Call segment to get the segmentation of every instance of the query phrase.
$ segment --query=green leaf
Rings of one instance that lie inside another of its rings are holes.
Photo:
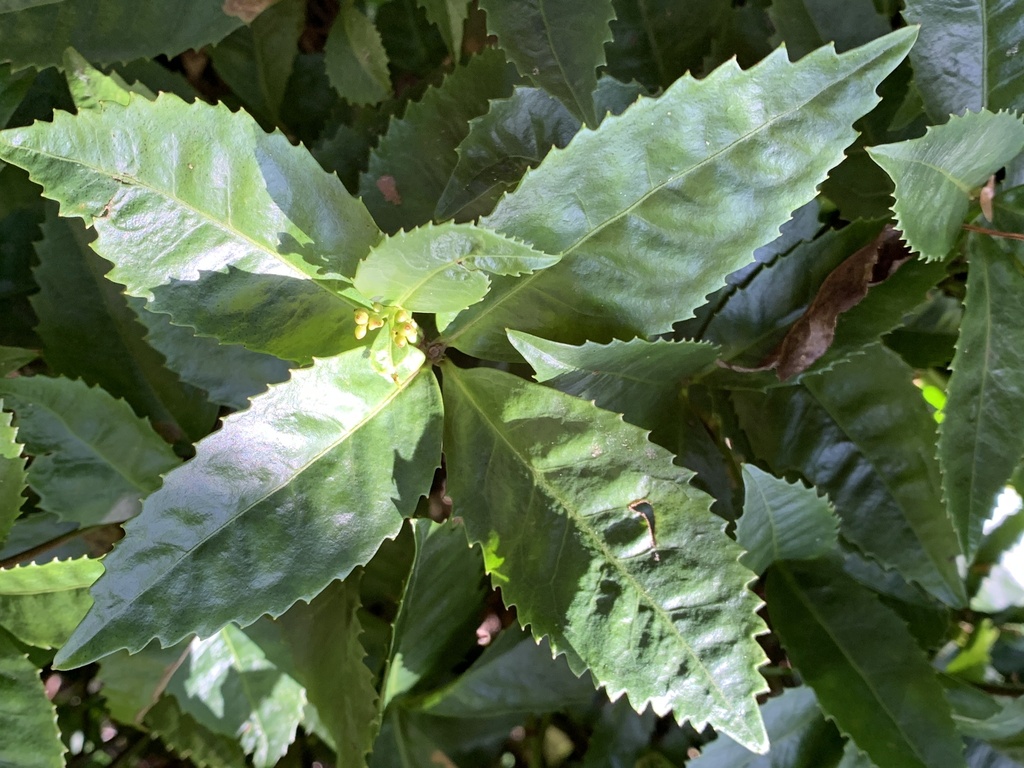
[[[768,13],[777,31],[779,39],[784,42],[791,58],[798,59],[823,45],[833,42],[838,52],[842,52],[867,43],[888,33],[891,29],[889,20],[881,14],[872,0],[785,0],[773,0]]]
[[[565,653],[575,673],[588,668],[613,699],[625,693],[638,711],[650,703],[659,716],[672,712],[680,721],[689,717],[698,729],[706,721],[759,751],[767,746],[754,697],[763,687],[755,669],[762,655],[752,638],[758,630],[754,596],[745,588],[751,574],[736,562],[738,551],[721,530],[721,521],[707,511],[711,499],[687,484],[693,474],[672,465],[670,453],[648,442],[645,433],[587,402],[488,368],[461,370],[447,364],[444,369],[448,489],[473,541],[483,544],[486,567],[506,602],[516,605],[520,623],[529,624],[536,638],[548,636],[555,653]]]
[[[484,604],[486,582],[480,549],[470,548],[464,527],[453,523],[439,525],[426,518],[412,521],[416,545],[416,555],[402,594],[395,620],[387,672],[379,705],[381,711],[396,697],[419,690],[446,678],[450,674],[453,661],[463,659],[478,641],[474,631],[479,625],[481,608]]]
[[[138,94],[151,101],[156,95],[144,86],[130,87],[115,71],[108,75],[92,67],[85,58],[71,47],[64,52],[63,65],[69,88],[77,109],[103,109],[105,102],[113,102],[122,106],[127,106],[133,92]]]
[[[813,559],[825,554],[837,546],[838,522],[830,505],[812,490],[795,483],[788,483],[747,464],[742,469],[745,489],[744,512],[736,528],[736,542],[747,551],[740,557],[740,561],[754,572],[760,574],[774,562],[782,560]]]
[[[1024,150],[1024,120],[1009,112],[993,113],[984,110],[959,117],[951,117],[948,123],[930,128],[925,136],[914,140],[868,148],[869,155],[886,171],[896,184],[894,214],[909,246],[927,259],[943,259],[953,246],[968,210],[970,199],[992,174]]]
[[[175,754],[201,768],[243,768],[247,765],[243,751],[236,739],[212,732],[200,725],[190,716],[183,712],[173,697],[165,696],[147,714],[145,724]]]
[[[231,0],[222,3],[205,0],[175,0],[152,4],[137,4],[119,0],[63,0],[50,4],[38,5],[4,15],[0,30],[0,61],[11,61],[15,68],[59,66],[66,48],[73,46],[89,61],[108,64],[164,54],[170,58],[190,48],[197,50],[224,37],[250,19],[240,16],[242,7],[255,4]]]
[[[387,131],[371,154],[367,171],[360,178],[359,194],[380,227],[390,234],[429,222],[458,162],[456,149],[470,131],[469,120],[487,112],[490,99],[507,98],[512,92],[512,86],[516,79],[513,67],[505,62],[503,54],[497,50],[487,50],[471,58],[467,65],[456,68],[439,87],[429,88],[420,101],[409,104],[402,118],[392,118]]]
[[[138,499],[161,487],[160,475],[179,465],[179,460],[147,423],[134,415],[128,405],[103,391],[76,380],[37,376],[0,380],[0,392],[6,408],[14,411],[19,438],[33,459],[28,471],[28,483],[40,497],[39,507],[57,514],[63,519],[87,525],[107,521],[122,521],[136,513]]]
[[[553,658],[549,643],[545,640],[537,642],[527,633],[506,628],[471,667],[449,685],[429,695],[420,706],[431,715],[470,718],[508,713],[541,714],[552,711],[581,709],[591,705],[595,697],[595,690],[589,675],[578,677],[571,671],[563,658]]]
[[[245,753],[251,755],[256,768],[268,768],[276,764],[293,740],[305,706],[305,694],[302,686],[282,670],[260,642],[279,640],[271,634],[276,628],[265,622],[244,630],[230,624],[204,640],[194,640],[184,661],[175,674],[168,688],[175,696],[181,709],[213,732],[238,738]]]
[[[0,65],[0,128],[5,127],[21,103],[24,97],[32,86],[34,73],[28,72],[12,73],[10,65]]]
[[[0,765],[22,768],[61,768],[65,764],[63,756],[67,751],[60,738],[60,733],[56,723],[56,711],[54,705],[48,700],[39,676],[39,669],[33,665],[4,632],[0,631],[0,726],[5,736],[0,742]]]
[[[23,493],[27,486],[26,458],[22,456],[22,446],[17,439],[18,430],[11,426],[11,414],[0,411],[0,543],[6,539],[24,503]],[[0,409],[4,408],[4,401],[0,397]]]
[[[4,377],[8,374],[17,370],[38,357],[38,353],[32,350],[15,347],[5,346],[0,346],[0,377]]]
[[[464,24],[469,12],[469,5],[467,0],[417,0],[418,4],[423,8],[429,21],[438,28],[448,47],[456,59],[461,55]]]
[[[297,361],[334,353],[355,341],[343,329],[352,327],[352,303],[340,297],[329,277],[354,274],[356,264],[381,237],[364,207],[346,192],[337,177],[323,172],[304,148],[292,146],[281,133],[265,134],[249,116],[202,103],[188,105],[171,94],[161,94],[154,102],[134,97],[129,106],[54,115],[54,121],[0,133],[0,157],[27,168],[49,196],[61,202],[61,215],[81,217],[97,230],[96,252],[116,265],[107,277],[127,287],[128,294],[148,299],[150,309],[172,315],[177,323],[191,325],[204,334]],[[139,138],[151,135],[151,125],[162,126],[161,140],[139,143]]]
[[[87,384],[100,386],[116,398],[124,398],[138,415],[148,417],[156,430],[171,443],[196,441],[212,429],[217,417],[217,406],[207,401],[206,393],[184,383],[165,366],[164,358],[145,341],[146,332],[119,286],[104,277],[110,266],[89,247],[95,236],[78,220],[58,219],[55,205],[49,204],[42,240],[35,245],[40,264],[33,271],[40,290],[29,299],[39,320],[35,330],[44,343],[43,354],[52,373],[82,378]]]
[[[699,759],[686,763],[693,768],[828,768],[836,765],[842,753],[842,741],[832,724],[825,720],[813,691],[806,687],[785,690],[782,695],[771,699],[762,706],[762,712],[771,747],[766,755],[756,755],[724,735],[707,745]]]
[[[0,569],[0,624],[21,642],[41,648],[56,648],[64,643],[92,603],[88,589],[104,570],[98,559],[82,558],[77,560],[55,561],[44,564],[31,564],[9,569]]]
[[[839,516],[843,536],[873,558],[915,582],[950,606],[961,606],[967,598],[954,561],[961,550],[941,496],[938,462],[934,460],[935,424],[918,389],[912,383],[913,372],[891,352],[877,345],[864,349],[863,354],[831,370],[803,378],[800,386],[774,389],[766,393],[733,392],[733,399],[741,425],[757,455],[766,461],[777,475],[796,470],[829,496]]]
[[[338,357],[320,360],[253,400],[249,410],[225,419],[223,428],[198,444],[196,457],[168,476],[161,491],[148,498],[139,517],[126,528],[126,537],[105,560],[107,571],[93,589],[94,606],[55,662],[73,668],[124,647],[133,652],[157,637],[166,646],[194,633],[207,637],[230,621],[246,626],[263,614],[280,615],[299,599],[309,600],[333,581],[368,561],[383,539],[396,536],[402,521],[429,487],[440,449],[440,400],[432,372],[419,368],[424,356],[413,349],[391,378],[376,373],[362,350],[353,350]],[[202,590],[188,588],[200,582]]]
[[[512,4],[501,0],[481,0],[480,5],[487,13],[487,30],[498,37],[498,41],[522,75],[560,100],[573,114],[591,127],[596,127],[599,121],[594,108],[593,94],[597,84],[597,68],[605,64],[604,44],[613,38],[608,24],[615,16],[611,0],[593,0],[582,5],[572,0],[529,0]]]
[[[961,768],[965,766],[961,741],[954,729],[950,711],[934,671],[901,620],[877,602],[873,595],[850,579],[831,560],[778,562],[768,571],[767,600],[775,629],[800,675],[815,692],[823,710],[881,768]]]
[[[911,53],[917,87],[933,122],[944,122],[950,114],[960,114],[965,110],[977,111],[981,109],[1019,109],[1024,92],[1024,60],[1016,46],[1024,36],[1024,9],[1016,2],[979,3],[972,0],[905,0],[904,16],[909,23],[921,25],[920,41]]]
[[[690,0],[684,9],[674,0],[614,0],[615,18],[610,24],[614,37],[613,42],[606,46],[609,73],[623,82],[634,79],[652,89],[665,88],[689,71],[701,71],[705,58],[711,51],[713,35],[726,23],[730,4],[717,0]]]
[[[278,0],[250,24],[238,29],[209,51],[216,73],[244,103],[249,112],[266,125],[272,127],[282,124],[282,103],[298,49],[298,42],[306,17],[306,4],[301,0]]]
[[[354,0],[346,0],[342,5],[331,29],[324,49],[326,71],[332,85],[343,98],[353,104],[368,104],[382,101],[390,94],[391,86],[387,55],[375,26],[355,5]]]
[[[1024,328],[1020,322],[1019,303],[1024,293],[1024,274],[1019,259],[1024,250],[1015,241],[973,234],[969,235],[970,265],[964,314],[947,392],[948,397],[940,430],[938,453],[943,470],[943,489],[967,559],[971,562],[982,540],[982,524],[990,517],[996,499],[1024,453],[1024,433],[1018,427],[1024,417]]]
[[[492,100],[487,113],[470,121],[468,135],[457,147],[458,161],[438,201],[435,213],[437,219],[458,218],[465,221],[490,212],[501,195],[514,187],[527,169],[537,166],[552,147],[565,147],[582,125],[560,101],[539,88],[517,87],[509,98]]]
[[[103,697],[111,717],[120,722],[131,725],[141,724],[161,698],[172,676],[188,652],[188,644],[184,643],[168,648],[161,648],[154,642],[139,652],[131,655],[123,650],[104,658],[97,673],[97,678],[102,684]]]
[[[606,118],[598,131],[580,133],[565,150],[551,152],[481,223],[563,257],[555,268],[515,281],[496,280],[489,299],[465,314],[447,331],[447,342],[472,355],[510,358],[505,328],[513,328],[569,342],[666,332],[675,321],[687,318],[728,275],[750,261],[755,248],[773,239],[794,209],[808,200],[855,135],[849,124],[878,102],[872,89],[898,64],[914,40],[914,30],[903,30],[841,56],[824,48],[792,65],[780,49],[749,71],[727,63],[703,80],[683,77],[658,99],[641,99],[620,116]]]
[[[372,746],[373,726],[378,714],[372,673],[363,662],[365,652],[360,642],[362,627],[357,613],[361,606],[358,577],[354,574],[342,582],[334,581],[309,603],[298,602],[276,621],[290,650],[289,673],[304,686],[307,699],[316,709],[321,723],[333,740],[339,766],[361,766]]]
[[[353,283],[366,297],[415,312],[456,313],[481,300],[489,289],[490,281],[485,273],[497,275],[518,275],[545,268],[557,263],[559,257],[538,252],[526,244],[473,225],[448,223],[426,226],[393,235],[374,247],[358,266]]]
[[[714,345],[691,342],[651,342],[635,339],[628,342],[616,341],[603,345],[588,342],[578,347],[557,343],[516,331],[509,331],[509,340],[535,370],[535,379],[568,394],[594,401],[598,407],[622,414],[627,422],[649,429],[656,429],[673,409],[683,381],[705,371],[713,365],[718,355],[718,349]]]

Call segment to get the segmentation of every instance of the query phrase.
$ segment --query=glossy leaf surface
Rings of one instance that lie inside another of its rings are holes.
[[[960,114],[965,110],[1019,108],[1024,94],[1024,59],[1018,46],[1024,34],[1024,9],[1015,0],[989,0],[980,3],[973,0],[906,0],[903,13],[909,24],[921,24],[921,37],[911,56],[918,88],[930,115],[938,123],[944,122],[950,114]]]
[[[343,3],[331,29],[325,48],[325,67],[332,85],[344,99],[354,104],[365,104],[378,102],[387,97],[390,91],[390,77],[387,65],[387,55],[373,22],[357,8],[352,0]]]
[[[222,3],[203,0],[173,0],[144,6],[117,0],[60,0],[52,3],[40,3],[4,14],[0,29],[0,61],[11,61],[17,69],[32,66],[40,69],[60,64],[66,48],[72,46],[91,62],[112,63],[165,54],[173,56],[189,48],[197,49],[221,39],[248,20],[239,16],[239,7],[247,4],[234,0]]]
[[[838,522],[829,504],[811,489],[779,479],[748,464],[743,467],[745,494],[744,512],[736,528],[736,542],[746,550],[739,560],[754,572],[760,574],[772,563],[781,560],[813,559],[824,555],[837,545]]]
[[[34,458],[28,472],[28,482],[39,496],[41,508],[58,514],[63,519],[87,525],[107,520],[124,520],[136,513],[138,500],[160,487],[161,476],[180,464],[172,450],[150,427],[148,423],[134,415],[126,403],[115,399],[102,390],[74,380],[38,376],[0,380],[0,392],[6,407],[14,411],[19,439]]]
[[[0,723],[6,736],[0,741],[0,764],[28,768],[60,768],[66,764],[63,757],[66,751],[56,724],[56,712],[53,704],[48,700],[39,676],[39,669],[34,666],[4,632],[0,630]]]
[[[473,541],[483,544],[486,567],[508,603],[516,604],[520,622],[530,625],[535,637],[548,637],[556,653],[564,653],[577,673],[587,667],[614,699],[626,692],[637,710],[650,703],[657,713],[692,719],[696,727],[707,721],[757,750],[767,746],[754,698],[763,685],[755,671],[761,653],[752,639],[759,623],[753,613],[756,600],[745,586],[751,575],[736,562],[737,552],[721,531],[721,522],[707,511],[711,499],[687,484],[692,474],[672,465],[670,454],[647,441],[644,432],[586,402],[490,369],[460,370],[449,365],[444,368],[449,491]]]
[[[276,764],[293,740],[306,700],[302,686],[280,669],[261,644],[276,628],[264,622],[244,630],[230,624],[204,640],[193,640],[186,657],[169,685],[183,711],[191,715],[197,722],[216,733],[239,738],[241,746],[258,768],[268,768]]]
[[[503,2],[499,0],[481,0],[481,5],[487,13],[488,30],[494,34],[521,74],[556,97],[577,117],[594,128],[598,122],[594,107],[593,94],[597,84],[597,68],[605,63],[604,44],[613,38],[608,23],[615,16],[611,0],[594,0],[582,7],[573,0],[528,0],[516,3]]]
[[[359,193],[378,225],[389,234],[429,222],[458,161],[456,148],[469,133],[468,121],[487,112],[489,100],[510,96],[516,78],[514,68],[506,63],[500,50],[487,50],[475,56],[464,66],[456,68],[439,87],[429,89],[419,101],[410,104],[401,118],[393,118],[387,131],[371,154],[367,170],[360,178]]]
[[[869,148],[868,153],[892,178],[896,185],[894,211],[898,225],[911,248],[928,260],[944,258],[953,245],[969,206],[969,201],[990,176],[1024,150],[1024,119],[1007,112],[995,114],[983,111],[952,118],[943,125],[932,128],[920,139]],[[936,210],[945,212],[942,216],[929,215]]]
[[[333,739],[339,765],[361,765],[371,747],[377,711],[372,673],[362,661],[366,653],[360,642],[362,628],[358,615],[361,605],[358,579],[353,575],[342,582],[334,581],[309,603],[298,602],[277,621],[283,638],[291,652],[289,672],[304,687],[306,699],[316,708],[320,722]]]
[[[729,62],[701,81],[684,76],[658,99],[641,99],[620,116],[606,118],[599,131],[579,133],[566,149],[553,152],[481,223],[563,257],[557,267],[517,281],[496,281],[489,300],[465,314],[446,333],[449,343],[470,354],[506,358],[511,354],[503,333],[507,327],[570,342],[660,333],[691,314],[728,275],[749,262],[755,249],[774,238],[793,210],[807,201],[854,137],[850,124],[878,101],[873,88],[904,58],[915,32],[901,31],[840,56],[824,48],[791,65],[780,49],[746,72]],[[771,146],[771,163],[763,154]]]
[[[122,648],[137,650],[156,637],[166,646],[192,633],[207,637],[230,621],[247,625],[264,613],[280,615],[299,599],[309,600],[331,582],[368,561],[383,539],[393,537],[422,494],[426,493],[439,456],[440,406],[436,383],[428,371],[420,371],[421,353],[409,354],[393,380],[374,371],[361,349],[320,361],[255,399],[249,410],[226,419],[223,428],[197,445],[197,457],[167,476],[162,492],[148,498],[141,515],[126,530],[126,538],[105,561],[107,572],[93,589],[94,607],[59,655],[59,663],[75,666]],[[238,450],[243,449],[248,460],[240,465]]]
[[[58,218],[52,205],[42,231],[44,239],[35,245],[40,262],[33,274],[41,290],[30,299],[40,321],[35,330],[44,342],[44,356],[53,373],[80,377],[91,385],[98,385],[113,396],[127,400],[138,414],[149,418],[155,429],[171,442],[192,442],[209,433],[217,417],[217,406],[207,401],[206,393],[184,383],[165,364],[163,357],[146,342],[146,333],[130,303],[134,300],[123,295],[123,288],[104,277],[110,266],[89,247],[95,236],[79,220]]]
[[[877,346],[835,369],[804,378],[801,386],[774,389],[766,393],[733,393],[741,424],[758,455],[765,458],[777,474],[796,470],[829,496],[840,518],[842,535],[873,558],[919,584],[949,605],[960,606],[966,597],[955,563],[960,548],[941,496],[938,462],[934,460],[935,424],[917,388],[911,383],[912,373],[894,354]]]
[[[1018,301],[1024,286],[1019,243],[971,233],[968,239],[971,257],[964,314],[945,409],[945,418],[940,428],[939,457],[943,467],[943,489],[969,562],[981,543],[983,522],[989,518],[999,495],[1024,452],[1024,433],[1018,426],[1024,418],[1024,328],[1020,321]]]
[[[462,220],[476,213],[489,214],[500,196],[516,184],[528,168],[537,166],[552,147],[565,147],[580,128],[582,123],[560,101],[539,88],[517,87],[509,98],[492,100],[488,112],[470,122],[469,134],[457,147],[458,161],[438,201],[434,216],[439,219],[456,217]]]
[[[954,730],[950,710],[932,668],[901,620],[881,605],[873,595],[844,575],[838,565],[824,559],[810,562],[791,561],[775,564],[768,574],[767,595],[774,625],[793,663],[816,694],[824,711],[882,768],[893,766],[921,768],[965,768],[961,740]]]
[[[44,648],[56,648],[65,642],[91,605],[88,589],[104,570],[96,559],[82,558],[77,560],[53,561],[43,564],[29,564],[7,569],[0,569],[0,625],[23,643]]]
[[[368,298],[416,312],[446,313],[459,311],[483,299],[491,285],[487,273],[498,275],[519,275],[545,268],[557,263],[559,256],[541,253],[524,243],[470,224],[442,224],[422,227],[390,236],[374,247],[358,267],[353,282],[356,288]]]
[[[324,173],[304,149],[291,146],[282,134],[265,134],[249,116],[200,103],[188,105],[168,93],[153,102],[135,97],[128,107],[84,111],[75,116],[58,112],[53,122],[0,133],[0,157],[25,167],[49,196],[61,202],[61,215],[81,217],[97,230],[96,252],[116,265],[108,278],[126,286],[128,294],[146,298],[151,308],[221,340],[298,361],[343,350],[349,335],[338,331],[351,324],[352,304],[341,298],[328,283],[315,281],[320,271],[351,276],[357,262],[380,237],[362,203],[350,197],[336,177]],[[156,139],[152,125],[172,126]],[[254,311],[263,319],[259,324],[248,322]]]

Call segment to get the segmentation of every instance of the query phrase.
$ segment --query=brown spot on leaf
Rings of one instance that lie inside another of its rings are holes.
[[[979,193],[979,204],[983,214],[989,222],[994,221],[993,203],[995,195],[995,184],[996,178],[994,174],[981,189]]]
[[[376,185],[386,201],[396,205],[402,205],[402,199],[398,191],[396,181],[394,177],[390,175],[384,175],[376,180]]]
[[[804,313],[793,325],[779,346],[762,364],[761,368],[776,367],[779,380],[784,381],[804,371],[824,354],[833,342],[837,321],[841,314],[850,310],[864,299],[870,286],[884,281],[911,255],[900,241],[901,234],[889,224],[874,241],[855,252],[826,277],[813,300]]]
[[[633,513],[642,518],[648,527],[653,553],[653,557],[656,562],[660,561],[660,557],[656,549],[657,545],[655,533],[655,522],[653,506],[647,499],[640,499],[628,504],[629,508]]]
[[[224,0],[222,8],[223,12],[227,15],[239,18],[248,25],[267,8],[278,0]]]

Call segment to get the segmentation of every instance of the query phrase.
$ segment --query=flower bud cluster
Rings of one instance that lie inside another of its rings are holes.
[[[355,332],[356,339],[363,339],[369,331],[377,330],[386,324],[390,324],[392,340],[396,346],[403,347],[409,344],[415,345],[420,339],[420,329],[410,313],[406,310],[399,307],[385,307],[379,303],[374,303],[371,310],[360,308],[355,310],[354,317],[356,325]]]

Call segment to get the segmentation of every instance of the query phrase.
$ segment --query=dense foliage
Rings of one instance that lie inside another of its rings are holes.
[[[1024,588],[1000,562],[1024,533],[1024,511],[990,522],[1003,489],[1024,486],[1024,3],[966,0],[457,0],[0,0],[0,579],[0,766],[398,766],[771,766],[775,768],[1009,768],[1024,758]]]

